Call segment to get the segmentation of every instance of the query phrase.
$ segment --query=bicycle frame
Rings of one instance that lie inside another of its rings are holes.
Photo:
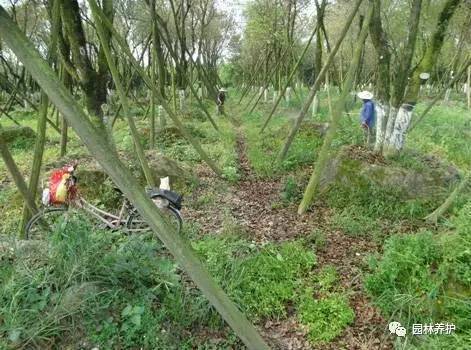
[[[115,229],[126,224],[126,219],[125,215],[129,204],[124,198],[118,215],[108,212],[97,207],[86,201],[83,197],[79,197],[74,203],[76,207],[84,210],[91,215],[106,225],[111,229]]]

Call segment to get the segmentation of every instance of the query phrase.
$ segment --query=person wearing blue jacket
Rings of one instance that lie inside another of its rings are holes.
[[[357,95],[363,102],[363,106],[361,110],[360,117],[361,126],[364,130],[365,140],[366,145],[370,145],[374,140],[375,111],[375,105],[373,101],[373,94],[368,91],[361,91]]]

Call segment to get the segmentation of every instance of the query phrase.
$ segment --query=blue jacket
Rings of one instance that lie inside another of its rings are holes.
[[[366,100],[363,105],[363,109],[362,107],[360,118],[361,116],[361,121],[362,125],[363,123],[367,124],[369,128],[373,127],[375,123],[375,107],[374,102],[370,100]]]

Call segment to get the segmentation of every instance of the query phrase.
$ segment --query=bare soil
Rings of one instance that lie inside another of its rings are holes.
[[[184,211],[184,215],[188,221],[196,221],[201,227],[203,232],[220,233],[228,212],[246,232],[249,239],[257,243],[276,242],[305,237],[318,227],[325,233],[326,243],[323,249],[315,251],[319,268],[326,265],[333,265],[338,271],[341,286],[350,298],[350,304],[355,313],[355,321],[336,339],[330,343],[312,347],[307,340],[306,331],[298,322],[293,309],[288,307],[288,317],[283,320],[266,320],[257,325],[266,339],[273,348],[294,350],[321,349],[392,349],[392,339],[387,328],[387,321],[381,316],[379,311],[368,299],[363,288],[363,274],[365,267],[365,257],[380,250],[381,246],[367,237],[351,237],[329,227],[330,209],[319,205],[314,206],[309,212],[302,216],[298,216],[296,204],[280,207],[271,205],[279,200],[282,187],[280,179],[266,179],[258,177],[252,170],[248,159],[243,135],[240,133],[236,145],[238,154],[241,179],[237,184],[231,186],[218,179],[204,166],[197,169],[200,185],[189,199],[190,204]],[[207,206],[195,208],[190,202],[211,192],[210,214]],[[362,154],[361,149],[356,149],[351,151],[358,157],[372,157],[368,154]],[[371,159],[372,162],[382,162],[382,159]]]

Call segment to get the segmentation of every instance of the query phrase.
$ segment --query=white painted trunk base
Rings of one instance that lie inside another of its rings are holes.
[[[185,106],[185,90],[181,89],[183,90],[179,90],[179,98],[180,106],[180,110],[183,110]]]
[[[378,101],[376,104],[376,138],[375,142],[374,149],[377,152],[381,151],[384,142],[386,129],[386,121],[387,121],[386,117],[389,112],[389,105],[383,104]]]
[[[291,89],[292,91],[291,87],[287,87],[285,95],[287,105],[289,106],[291,101]]]
[[[317,116],[319,103],[319,99],[317,94],[316,93],[313,99],[312,106],[312,116],[313,118]]]
[[[399,110],[395,119],[394,127],[392,131],[391,135],[387,140],[387,146],[388,150],[393,151],[401,151],[404,145],[405,141],[406,134],[410,124],[412,116],[413,110],[412,108],[406,108],[404,105],[399,108]],[[406,105],[406,107],[411,107],[407,105]]]

